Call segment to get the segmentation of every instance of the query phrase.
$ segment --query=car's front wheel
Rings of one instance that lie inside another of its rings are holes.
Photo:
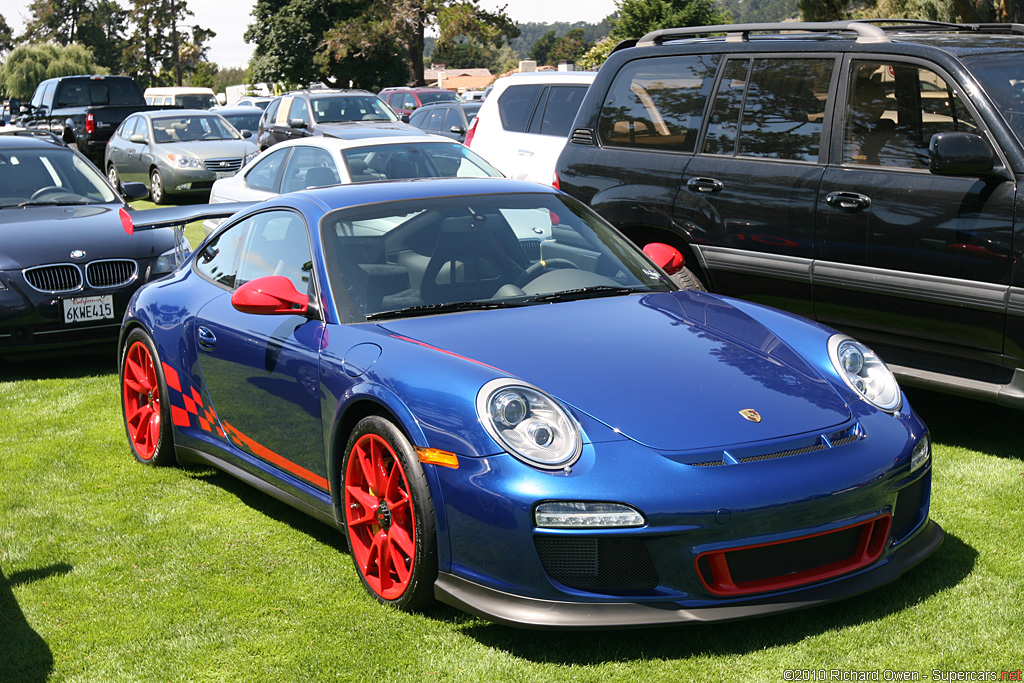
[[[151,172],[150,177],[150,196],[153,202],[157,204],[163,204],[167,202],[166,194],[160,171],[154,168]]]
[[[393,422],[377,416],[369,416],[360,421],[348,440],[343,466],[343,497],[347,535],[353,561],[364,584],[378,601],[406,610],[422,610],[433,602],[433,585],[437,575],[436,533],[433,503],[422,467],[411,444]]]
[[[128,335],[122,348],[120,367],[120,379],[123,417],[127,436],[133,454],[140,463],[159,466],[176,464],[173,441],[169,399],[163,369],[152,338],[144,330],[136,328]]]

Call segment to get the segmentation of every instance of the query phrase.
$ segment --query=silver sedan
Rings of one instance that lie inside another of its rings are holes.
[[[218,114],[205,110],[182,110],[140,112],[128,117],[111,138],[106,149],[105,168],[108,178],[115,187],[122,181],[139,181],[149,184],[151,200],[164,205],[172,194],[204,194],[209,192],[215,180],[233,175],[257,152],[256,144],[245,134],[241,134]]]

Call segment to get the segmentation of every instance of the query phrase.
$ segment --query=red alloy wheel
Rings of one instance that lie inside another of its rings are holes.
[[[140,459],[147,461],[153,458],[159,444],[161,421],[161,412],[159,383],[152,355],[146,345],[140,341],[135,341],[130,347],[125,355],[123,378],[123,401],[127,432],[133,446]]]
[[[346,471],[344,492],[347,526],[354,560],[366,583],[375,594],[386,600],[395,600],[401,597],[410,584],[416,559],[415,519],[412,498],[405,471],[390,444],[381,435],[370,433],[358,439],[350,452]]]

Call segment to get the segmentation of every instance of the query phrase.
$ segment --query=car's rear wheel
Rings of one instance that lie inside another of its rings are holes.
[[[392,422],[377,416],[369,416],[359,422],[349,439],[343,465],[344,480],[343,493],[347,533],[352,559],[365,586],[381,602],[406,610],[420,610],[433,602],[433,584],[438,572],[433,504],[422,467],[411,444]]]
[[[167,202],[166,194],[160,171],[154,168],[151,172],[150,177],[150,196],[153,202],[157,204],[163,204]]]
[[[142,329],[135,329],[127,336],[122,350],[120,368],[120,379],[123,417],[127,436],[133,454],[140,463],[158,466],[175,464],[175,459],[169,403],[163,370],[154,344],[150,336]]]
[[[112,163],[108,165],[107,176],[108,180],[113,187],[118,190],[120,189],[119,180],[119,175],[115,165]]]
[[[683,266],[680,270],[670,276],[672,280],[684,290],[692,290],[706,292],[707,290],[701,280],[688,267]]]

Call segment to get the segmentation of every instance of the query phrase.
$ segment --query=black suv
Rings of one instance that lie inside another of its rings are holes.
[[[259,123],[257,140],[260,152],[281,141],[315,135],[349,139],[393,135],[422,135],[421,131],[399,120],[392,110],[373,93],[363,90],[341,90],[320,89],[290,92],[274,100],[264,111]]]
[[[658,31],[620,46],[603,66],[584,100],[556,169],[560,188],[588,203],[638,243],[667,242],[679,248],[708,289],[787,309],[844,331],[874,346],[905,383],[1024,408],[1024,260],[1024,25],[965,25],[899,20],[857,22],[699,27]]]

